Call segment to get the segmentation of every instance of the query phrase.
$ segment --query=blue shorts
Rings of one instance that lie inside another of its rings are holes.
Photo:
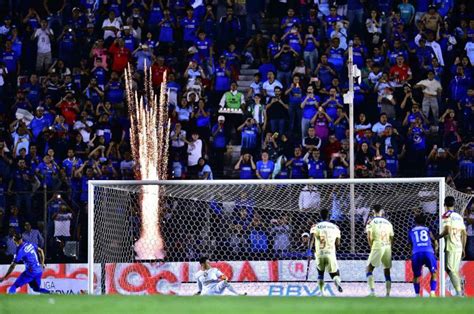
[[[35,291],[39,289],[41,284],[42,272],[36,273],[32,273],[24,271],[18,278],[17,278],[12,287],[19,288],[23,286],[24,285],[29,284],[31,288]]]
[[[430,252],[419,252],[421,253],[417,253],[412,256],[412,270],[415,277],[420,277],[422,273],[422,269],[424,265],[425,266],[429,269],[430,273],[432,273],[436,272],[437,268],[437,262],[436,258],[434,254]]]

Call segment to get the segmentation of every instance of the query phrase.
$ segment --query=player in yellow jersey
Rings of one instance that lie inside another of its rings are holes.
[[[373,205],[374,217],[368,223],[366,227],[367,238],[371,251],[368,259],[367,272],[367,281],[371,296],[375,296],[375,284],[373,274],[373,270],[381,265],[383,266],[386,283],[386,296],[390,296],[391,286],[391,279],[390,270],[392,265],[391,250],[393,243],[394,232],[392,224],[387,219],[383,218],[384,212],[380,205]]]
[[[341,234],[339,228],[334,224],[328,221],[328,217],[329,213],[327,209],[322,209],[320,213],[322,221],[312,227],[310,231],[311,237],[310,248],[314,245],[315,251],[315,256],[318,274],[318,284],[322,295],[323,295],[324,281],[324,273],[328,272],[333,280],[339,292],[343,292],[336,256],[336,250],[340,245]]]
[[[459,273],[461,260],[465,257],[465,251],[467,236],[466,228],[464,222],[463,217],[454,211],[455,199],[451,195],[445,198],[444,204],[446,211],[443,217],[442,233],[438,235],[438,239],[443,238],[446,240],[445,253],[446,271],[448,274],[458,296],[462,295],[461,279]]]

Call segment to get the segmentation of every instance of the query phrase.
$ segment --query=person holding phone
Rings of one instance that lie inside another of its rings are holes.
[[[301,109],[303,110],[301,124],[301,135],[303,136],[307,134],[308,129],[312,123],[311,122],[313,118],[316,114],[318,109],[317,108],[320,102],[320,98],[314,95],[314,89],[312,86],[308,86],[306,90],[306,96],[301,104]]]

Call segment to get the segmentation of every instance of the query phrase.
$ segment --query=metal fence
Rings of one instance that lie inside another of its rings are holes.
[[[85,203],[80,203],[80,195],[83,191],[63,190],[51,190],[44,186],[34,191],[0,191],[0,239],[4,239],[5,250],[4,254],[8,257],[11,253],[9,250],[9,234],[13,229],[18,232],[24,233],[25,238],[37,232],[34,230],[38,230],[44,240],[44,244],[38,243],[45,251],[47,262],[58,262],[64,260],[72,261],[81,259],[79,251],[79,242],[81,241],[80,228],[80,222],[86,214],[85,209]],[[61,211],[61,207],[67,207],[63,215],[69,213],[73,214],[70,220],[68,217],[70,229],[68,230],[61,229],[61,226],[67,226],[67,223],[61,224],[60,215],[55,215]],[[31,226],[34,233],[25,233],[27,221]]]

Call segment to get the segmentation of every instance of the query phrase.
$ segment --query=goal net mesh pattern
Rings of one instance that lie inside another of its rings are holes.
[[[312,225],[320,221],[319,212],[321,208],[329,208],[331,221],[338,225],[341,230],[341,245],[337,255],[338,260],[366,260],[370,250],[366,240],[365,225],[372,215],[371,206],[378,203],[385,210],[386,218],[393,223],[395,235],[392,251],[394,261],[403,261],[409,259],[411,253],[407,235],[414,222],[415,213],[424,213],[429,227],[437,234],[439,227],[439,182],[393,183],[354,183],[354,209],[350,205],[351,183],[333,184],[330,180],[322,184],[254,184],[247,182],[243,184],[174,184],[164,183],[151,187],[143,185],[94,185],[94,263],[104,265],[118,263],[148,263],[195,262],[202,255],[208,256],[212,261],[246,261],[305,260],[308,254],[306,237],[302,235],[308,233]],[[159,261],[153,258],[145,259],[137,257],[136,243],[143,234],[143,229],[159,229],[160,241],[152,237],[141,243],[142,248],[155,252],[158,242],[163,245],[164,258]],[[472,197],[447,187],[446,194],[456,197],[456,210],[462,212]],[[158,223],[150,225],[141,209],[158,211]],[[270,280],[264,276],[259,281]]]
[[[147,222],[142,220],[141,211],[143,201],[156,202],[156,206],[147,206],[147,210],[159,208],[159,226],[166,254],[164,261],[195,261],[200,255],[207,255],[213,260],[263,260],[287,258],[302,258],[302,234],[309,231],[310,227],[319,220],[320,208],[329,208],[331,220],[341,228],[341,247],[338,253],[338,259],[365,259],[369,253],[364,226],[371,215],[371,205],[380,204],[395,228],[394,260],[405,260],[411,255],[406,233],[412,227],[414,215],[418,212],[425,212],[429,226],[437,230],[438,224],[438,183],[376,183],[354,184],[355,211],[350,209],[350,184],[326,184],[284,184],[272,185],[252,184],[194,185],[164,184],[151,192],[140,185],[111,185],[94,187],[94,259],[95,263],[131,262],[135,260],[134,246]],[[152,251],[155,243],[147,243]],[[458,202],[459,208],[464,206]],[[455,189],[452,194],[457,195]]]

